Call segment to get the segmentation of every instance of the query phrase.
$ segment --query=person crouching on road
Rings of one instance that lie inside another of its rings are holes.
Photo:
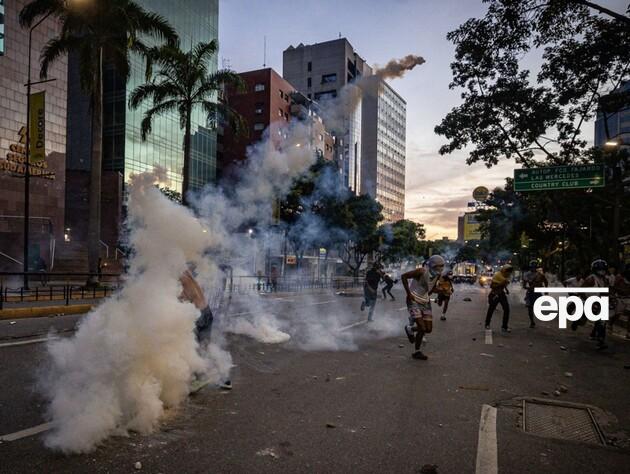
[[[180,282],[182,286],[182,292],[179,299],[192,302],[200,312],[200,315],[196,321],[195,326],[195,334],[197,341],[200,345],[209,343],[214,319],[213,315],[203,291],[190,270],[186,270],[180,277]],[[220,384],[220,388],[227,390],[232,390],[232,382],[228,379]]]
[[[434,292],[437,281],[443,271],[445,263],[444,259],[438,255],[434,255],[429,258],[424,267],[413,270],[402,275],[401,280],[407,296],[406,300],[409,313],[409,325],[405,325],[404,329],[410,343],[415,343],[415,352],[411,355],[414,359],[427,360],[427,356],[423,354],[420,350],[424,335],[432,332],[432,313],[430,295]]]
[[[391,290],[396,282],[397,281],[393,280],[389,274],[384,274],[382,278],[382,279],[385,284],[385,285],[382,289],[383,296],[383,300],[387,298],[387,293],[390,296],[392,301],[395,301],[395,299],[391,292]]]
[[[382,275],[379,263],[374,263],[371,268],[367,271],[364,284],[364,300],[361,305],[361,312],[367,307],[369,308],[368,317],[368,321],[373,321],[373,315],[378,294],[378,288]]]
[[[509,321],[510,309],[507,297],[509,293],[508,286],[510,284],[513,271],[513,267],[508,264],[502,267],[499,271],[494,274],[490,286],[491,290],[488,296],[488,301],[489,305],[486,316],[485,325],[485,329],[490,329],[491,320],[496,307],[500,304],[503,311],[502,332],[509,333],[511,331],[508,325]]]
[[[437,282],[436,286],[437,298],[437,304],[442,307],[442,314],[440,319],[445,322],[446,316],[450,299],[454,291],[453,282],[453,271],[449,271],[443,275],[441,275]]]

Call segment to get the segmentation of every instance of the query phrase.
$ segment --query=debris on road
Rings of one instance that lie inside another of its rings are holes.
[[[565,376],[571,378],[569,377],[573,377],[573,373],[571,372],[565,372],[564,374]]]
[[[342,380],[345,380],[346,377],[340,376],[341,377],[337,377],[334,379],[338,381]]]
[[[267,448],[262,450],[261,450],[256,453],[258,456],[262,456],[271,457],[275,459],[279,458],[278,454],[275,452],[273,448]]]
[[[137,462],[134,464],[134,468],[137,470],[141,470],[142,468],[142,464],[141,462]]]
[[[553,392],[554,396],[559,397],[561,394],[559,390],[556,390]]]
[[[399,348],[403,348],[406,347],[402,344],[399,344],[398,346]]]
[[[336,428],[336,425],[332,423],[328,422],[327,424],[326,422],[326,427],[329,428]]]
[[[541,394],[544,396],[549,396],[550,394],[550,393],[546,391],[542,391]]]
[[[12,325],[16,324],[16,321],[12,321],[8,324]]]
[[[562,385],[561,384],[558,388],[558,390],[562,393],[566,393],[568,392],[568,388],[566,386]]]
[[[533,343],[531,342],[529,342],[528,346],[531,347],[533,346]]]
[[[463,301],[467,302],[471,302],[473,300],[469,297],[465,297],[464,299],[463,297]]]
[[[491,354],[483,353],[480,354],[480,355],[485,357],[489,357],[494,358],[495,356]]]
[[[418,472],[420,473],[418,474],[438,474],[437,468],[438,466],[436,465],[426,464],[422,466]]]
[[[560,346],[560,348],[562,351],[566,351],[567,349],[567,347],[565,346]]]
[[[475,341],[478,339],[474,337],[473,336],[472,340]]]
[[[489,389],[488,387],[478,386],[469,386],[461,385],[457,388],[464,390],[484,391],[489,391]]]

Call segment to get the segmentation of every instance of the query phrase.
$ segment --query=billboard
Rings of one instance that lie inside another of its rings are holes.
[[[477,219],[477,213],[466,213],[464,216],[464,241],[477,240],[481,239],[480,225]]]

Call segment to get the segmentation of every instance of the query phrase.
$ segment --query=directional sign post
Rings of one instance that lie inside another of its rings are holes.
[[[546,167],[526,169],[518,169],[514,171],[514,190],[521,192],[575,189],[588,188],[596,188],[605,186],[605,169],[603,164],[594,164],[590,165],[577,165]]]

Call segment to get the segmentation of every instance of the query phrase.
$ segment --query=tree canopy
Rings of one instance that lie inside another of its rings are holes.
[[[462,90],[462,104],[454,108],[434,130],[449,141],[439,149],[442,155],[465,149],[469,152],[467,163],[483,162],[489,167],[506,157],[526,166],[535,166],[538,158],[553,164],[570,164],[588,159],[588,142],[582,133],[584,125],[599,113],[607,116],[630,104],[629,93],[617,91],[630,77],[630,17],[612,11],[593,2],[570,0],[486,0],[489,9],[483,18],[472,18],[446,36],[455,44],[455,61],[450,65],[454,76],[449,88]],[[542,55],[542,66],[536,75],[526,65],[530,56],[536,54]]]

